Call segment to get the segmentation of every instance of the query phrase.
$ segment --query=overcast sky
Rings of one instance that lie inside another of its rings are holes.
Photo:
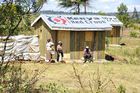
[[[135,6],[138,12],[139,10],[140,12],[140,0],[91,0],[90,3],[91,8],[87,8],[88,12],[97,12],[99,11],[107,13],[110,12],[117,12],[117,8],[121,3],[125,3],[123,4],[127,5],[129,13],[130,11],[131,13],[134,9]],[[58,5],[58,1],[56,0],[47,0],[47,3],[45,3],[42,9],[43,10],[47,10],[62,11],[69,12],[70,10],[71,9],[66,9],[62,8],[59,6]],[[83,11],[83,6],[82,8],[81,6],[82,10],[80,11]]]

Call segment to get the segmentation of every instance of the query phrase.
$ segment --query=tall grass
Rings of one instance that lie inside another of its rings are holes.
[[[80,72],[79,68],[78,70],[75,64],[72,64],[73,69],[75,78],[79,86],[79,87],[83,90],[78,92],[81,93],[121,93],[119,92],[118,91],[118,90],[109,73],[108,72],[108,77],[103,77],[105,76],[101,74],[104,74],[100,72],[100,68],[98,66],[95,72],[91,73],[87,73],[82,70]],[[86,75],[86,81],[85,78],[84,79],[85,76],[83,75]]]
[[[132,64],[140,64],[140,47],[133,48],[135,47],[131,48],[126,46],[122,47],[117,47],[113,48],[115,47],[110,47],[106,49],[106,52],[113,56],[114,58],[115,56],[115,60],[117,60],[121,62],[124,62]]]

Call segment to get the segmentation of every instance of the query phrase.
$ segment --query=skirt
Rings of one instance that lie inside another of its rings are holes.
[[[51,58],[51,51],[50,50],[46,50],[46,60],[50,60]]]

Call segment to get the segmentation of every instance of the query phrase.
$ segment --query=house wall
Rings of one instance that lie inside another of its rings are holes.
[[[46,50],[46,43],[48,38],[52,40],[52,42],[56,43],[55,42],[56,40],[55,39],[56,31],[51,31],[47,25],[41,20],[43,19],[41,19],[36,23],[35,27],[34,25],[35,30],[34,34],[39,36],[39,44],[40,48],[39,46],[40,50],[40,54],[41,56],[45,56]]]
[[[62,41],[63,45],[64,59],[70,59],[70,31],[57,31],[57,42],[60,41]]]
[[[105,31],[98,32],[96,31],[58,31],[58,40],[62,41],[63,42],[63,46],[64,58],[67,59],[81,59],[83,56],[83,51],[87,45],[88,47],[89,45],[89,47],[91,50],[95,59],[104,59],[105,57],[105,52],[104,54],[105,48]]]
[[[106,31],[106,37],[108,37],[110,41],[109,43],[112,44],[119,44],[120,42],[120,26],[113,26],[112,30],[110,31]]]

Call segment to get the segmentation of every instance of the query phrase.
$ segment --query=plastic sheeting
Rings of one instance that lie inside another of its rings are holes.
[[[11,36],[7,42],[6,47],[5,53],[4,53],[4,49],[5,41],[6,37],[0,37],[0,61],[2,61],[2,55],[4,54],[4,61],[8,61],[21,60],[34,60],[39,61],[40,59],[39,45],[38,41],[38,37],[36,35],[30,36],[19,35],[17,36]]]

